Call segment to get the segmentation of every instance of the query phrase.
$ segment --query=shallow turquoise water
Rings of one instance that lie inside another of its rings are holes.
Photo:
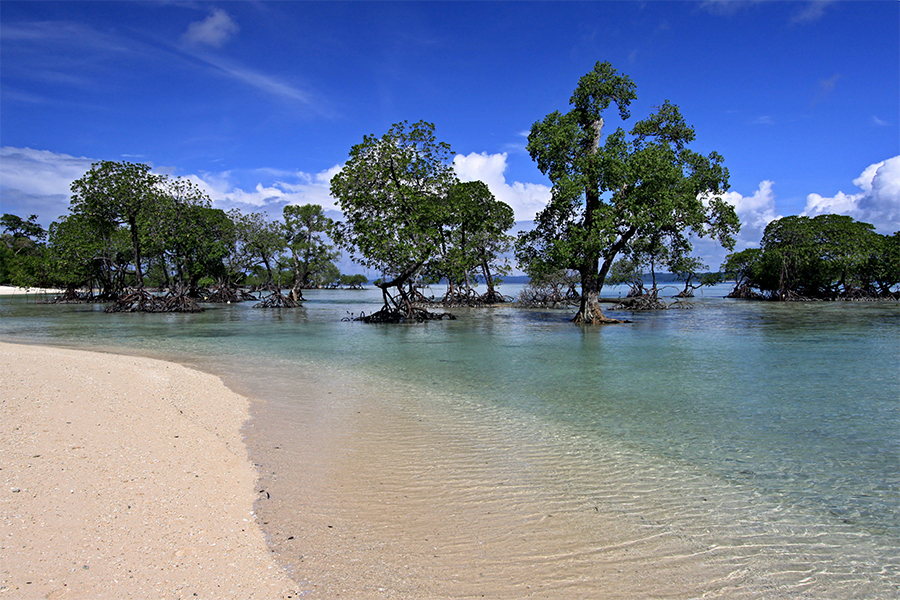
[[[358,386],[390,393],[391,401],[472,438],[484,430],[502,442],[506,460],[518,459],[525,468],[553,469],[554,456],[575,457],[551,493],[557,498],[610,497],[605,485],[616,465],[599,463],[610,455],[626,457],[630,464],[615,490],[627,490],[635,469],[653,471],[657,486],[633,507],[634,512],[658,509],[672,522],[709,548],[736,547],[716,559],[742,566],[762,551],[759,569],[772,569],[772,585],[786,597],[859,598],[895,597],[900,587],[900,309],[896,303],[833,303],[783,304],[735,302],[722,299],[722,288],[706,292],[693,309],[616,315],[634,320],[629,325],[581,328],[568,322],[569,312],[511,309],[456,310],[459,319],[418,325],[374,326],[339,321],[343,315],[378,309],[378,293],[310,290],[305,306],[292,310],[254,310],[249,303],[213,307],[199,315],[108,315],[91,306],[47,306],[19,297],[0,298],[0,339],[129,352],[181,361],[219,374],[248,393],[284,407],[296,402],[299,427],[305,414],[294,392],[302,373],[353,378]],[[701,493],[710,508],[696,509],[678,497]]]

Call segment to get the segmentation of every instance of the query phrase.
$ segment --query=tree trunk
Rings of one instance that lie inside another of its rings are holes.
[[[604,315],[600,307],[601,276],[597,272],[596,266],[597,262],[594,262],[594,267],[588,271],[582,271],[581,286],[582,284],[580,308],[573,320],[576,323],[593,325],[602,324],[623,323],[619,320],[607,317]],[[605,272],[602,277],[605,279]]]
[[[267,272],[267,282],[266,287],[270,288],[274,287],[274,279],[272,271],[270,264],[270,261],[268,257],[263,257],[263,261]]]
[[[488,262],[483,260],[481,266],[485,278],[487,290],[487,294],[489,298],[493,298],[495,293],[492,275],[491,275]]]
[[[305,300],[302,295],[302,287],[306,278],[297,254],[292,248],[292,259],[294,267],[294,276],[290,294],[290,298],[295,302],[300,302]]]
[[[143,290],[143,275],[141,265],[140,245],[139,242],[138,229],[135,215],[128,218],[133,247],[135,267],[135,273],[137,281],[137,290]]]

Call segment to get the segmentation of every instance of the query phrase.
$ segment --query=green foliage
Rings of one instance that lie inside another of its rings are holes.
[[[467,286],[474,267],[502,270],[497,264],[498,255],[509,242],[504,233],[512,223],[512,210],[496,201],[482,182],[460,184],[452,170],[450,145],[436,140],[433,124],[422,121],[412,124],[405,121],[393,125],[383,137],[364,136],[363,142],[352,147],[349,160],[331,182],[331,190],[346,219],[334,224],[329,233],[337,244],[350,253],[353,260],[382,274],[376,285],[382,289],[385,303],[381,316],[388,320],[427,319],[429,315],[413,307],[413,302],[420,299],[416,287],[423,281],[447,277],[452,286],[461,282]]]
[[[226,274],[223,261],[234,240],[234,224],[224,211],[210,208],[211,200],[195,183],[182,178],[171,180],[166,178],[161,182],[155,220],[148,221],[145,232],[152,255],[153,264],[158,265],[163,280],[160,284],[182,294],[197,294],[201,276],[223,278]]]
[[[615,261],[609,270],[605,282],[612,285],[628,285],[630,288],[629,296],[642,295],[644,291],[643,270],[641,261],[629,258],[622,258]]]
[[[46,286],[48,282],[46,270],[45,249],[44,241],[48,233],[36,222],[37,216],[32,214],[24,220],[16,215],[4,214],[0,218],[0,284],[9,284],[22,287],[39,286]]]
[[[344,167],[331,181],[331,190],[347,220],[333,225],[332,236],[337,244],[351,253],[351,257],[364,266],[376,269],[390,279],[381,287],[400,287],[439,252],[446,215],[448,191],[456,181],[450,163],[451,151],[448,144],[437,141],[434,134],[434,125],[423,121],[410,125],[406,121],[393,125],[382,138],[364,136],[362,143],[354,146]]]
[[[298,295],[301,288],[318,287],[332,283],[340,274],[333,262],[339,255],[330,244],[326,243],[323,236],[333,225],[332,220],[325,215],[321,206],[308,204],[303,206],[289,205],[283,208],[284,221],[281,226],[286,246],[291,255],[290,261],[293,273],[292,289]]]
[[[350,289],[362,289],[362,286],[367,283],[367,276],[360,274],[349,275],[345,274],[340,276],[340,285],[344,286]]]
[[[687,148],[695,136],[675,105],[667,101],[645,120],[637,122],[629,133],[619,128],[602,142],[603,111],[615,102],[623,119],[629,118],[628,106],[636,96],[633,82],[606,63],[597,63],[593,71],[582,77],[569,103],[574,107],[565,115],[555,112],[532,126],[527,147],[532,157],[553,184],[551,203],[537,215],[535,229],[519,236],[515,253],[524,270],[531,276],[570,268],[580,273],[582,296],[577,322],[603,322],[598,299],[607,275],[619,253],[628,252],[636,262],[662,260],[664,252],[671,261],[690,253],[692,234],[711,237],[730,249],[740,225],[733,208],[716,196],[728,188],[728,174],[717,152],[704,156]]]
[[[276,265],[278,255],[284,250],[286,244],[280,223],[268,221],[262,213],[252,213],[244,214],[235,209],[227,213],[234,223],[235,231],[235,245],[232,251],[232,268],[241,273],[251,270],[255,265],[262,265],[265,270],[264,287],[275,288],[275,275],[273,269]]]
[[[747,290],[755,289],[771,298],[786,300],[793,299],[828,299],[891,296],[891,291],[900,281],[900,233],[889,236],[877,234],[872,225],[856,221],[848,216],[828,214],[812,218],[804,216],[789,216],[772,222],[766,227],[759,249],[752,249],[728,255],[722,267],[726,274],[736,279],[735,296],[748,297]]]
[[[97,228],[99,235],[110,238],[120,225],[127,226],[132,243],[132,260],[135,272],[134,284],[139,288],[143,287],[142,258],[142,227],[159,218],[160,196],[159,186],[163,180],[162,176],[151,174],[149,165],[124,162],[103,161],[93,164],[88,172],[71,185],[70,211],[88,217]]]
[[[311,274],[311,283],[312,287],[323,288],[330,288],[337,287],[341,282],[341,273],[337,266],[332,261],[325,261],[317,265],[317,269]]]
[[[497,275],[507,274],[510,269],[502,255],[511,249],[513,238],[505,232],[515,224],[513,209],[495,198],[485,183],[478,181],[454,184],[449,191],[447,200],[448,214],[442,230],[443,234],[440,254],[432,263],[429,270],[435,281],[445,278],[448,282],[448,297],[456,293],[460,297],[467,296],[471,291],[470,287],[478,272],[483,278],[488,288],[487,296],[492,294]]]
[[[129,232],[124,227],[110,228],[89,214],[73,213],[51,224],[49,231],[48,256],[51,277],[54,284],[67,290],[72,294],[78,288],[97,289],[100,300],[113,300],[130,284],[128,268],[132,259],[132,246]]]

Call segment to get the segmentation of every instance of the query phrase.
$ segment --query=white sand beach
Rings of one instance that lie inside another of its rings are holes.
[[[7,295],[28,295],[51,294],[58,294],[63,292],[63,290],[47,288],[26,288],[4,285],[0,285],[0,296]]]
[[[253,514],[257,476],[239,432],[249,413],[249,400],[230,391],[218,378],[169,363],[148,359],[0,342],[0,598],[141,598],[299,598],[298,587],[274,560]]]

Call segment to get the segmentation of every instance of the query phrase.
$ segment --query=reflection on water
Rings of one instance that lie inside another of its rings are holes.
[[[522,310],[510,307],[455,311],[459,320],[408,326],[369,326],[339,321],[343,315],[378,309],[378,293],[311,290],[302,309],[260,310],[245,304],[218,306],[198,315],[107,315],[89,306],[41,306],[19,299],[0,299],[0,334],[5,339],[132,352],[176,360],[221,374],[232,387],[264,400],[247,435],[257,461],[263,465],[265,486],[284,494],[259,511],[270,523],[271,544],[299,578],[325,581],[338,554],[362,589],[389,580],[397,594],[443,597],[598,597],[618,589],[619,597],[890,598],[900,591],[900,447],[900,312],[896,303],[827,303],[785,304],[732,302],[706,291],[696,308],[630,315],[631,325],[584,328],[568,323],[569,311]],[[386,597],[353,590],[335,582],[318,589],[347,597]]]

